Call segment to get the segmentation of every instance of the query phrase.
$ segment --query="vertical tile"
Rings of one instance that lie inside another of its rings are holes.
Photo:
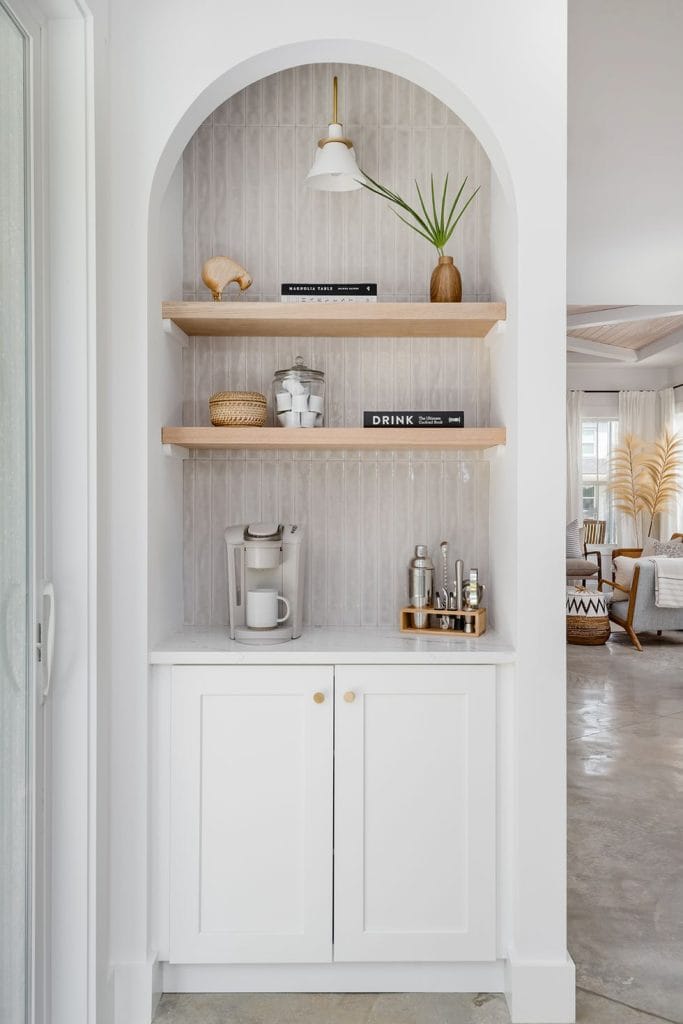
[[[277,76],[279,93],[278,98],[278,123],[281,127],[285,126],[292,127],[295,125],[295,69],[291,68],[282,72]]]
[[[226,459],[211,461],[211,518],[210,522],[211,536],[211,596],[210,625],[225,625],[228,621],[227,595],[225,565],[225,551],[224,532],[227,525],[227,485],[228,463]]]
[[[313,66],[308,64],[295,68],[295,126],[305,126],[310,127],[314,126],[312,102]]]
[[[262,112],[263,79],[250,85],[244,90],[245,96],[245,123],[249,126],[259,126],[263,125]]]
[[[279,170],[277,162],[279,132],[277,127],[267,127],[262,130],[261,163],[259,178],[259,186],[261,201],[261,286],[259,290],[263,301],[277,301],[280,297],[278,266],[278,239],[279,223],[278,210],[279,188]]]
[[[195,247],[195,254],[198,276],[202,265],[213,253],[213,199],[211,166],[212,162],[211,157],[213,142],[212,128],[200,128],[196,134],[195,211],[196,236]]]
[[[208,297],[199,276],[202,262],[218,250],[244,263],[255,278],[247,299],[278,298],[281,280],[377,279],[381,299],[425,299],[433,261],[429,245],[400,223],[384,201],[366,192],[332,195],[309,193],[304,184],[318,137],[330,117],[332,74],[339,74],[342,105],[340,115],[355,144],[362,167],[415,202],[414,176],[424,184],[433,170],[440,182],[447,168],[454,187],[469,173],[471,183],[489,185],[489,165],[484,151],[461,121],[430,95],[393,75],[357,66],[323,65],[291,69],[238,92],[213,112],[188,145],[183,156],[183,297]],[[415,543],[427,542],[434,557],[443,538],[487,579],[489,465],[485,460],[457,453],[232,452],[194,453],[183,464],[183,583],[186,621],[221,626],[227,619],[223,541],[224,526],[269,516],[299,523],[308,531],[304,619],[308,624],[396,625],[397,608],[405,601],[405,569]],[[220,339],[192,339],[183,353],[183,423],[208,423],[208,395],[218,389],[256,389],[269,394],[273,371],[291,364],[299,352],[308,364],[327,372],[327,424],[360,424],[364,409],[406,407],[465,408],[468,425],[488,423],[488,350],[479,341],[439,339]],[[490,292],[489,195],[487,186],[469,210],[448,249],[464,270],[465,294],[486,299]]]
[[[183,294],[194,299],[196,294],[197,278],[196,231],[196,181],[195,174],[197,139],[195,135],[183,152],[183,212],[182,216],[183,232],[183,254],[182,258],[183,272]]]
[[[329,625],[342,625],[344,620],[344,611],[346,603],[345,582],[345,553],[344,536],[346,523],[337,516],[331,516],[327,522],[325,575],[324,585],[326,589],[327,621]],[[326,484],[326,509],[344,509],[346,484],[347,468],[342,461],[332,457],[324,463]]]
[[[195,578],[196,582],[194,598],[194,613],[193,624],[206,627],[211,621],[211,600],[210,583],[212,571],[211,530],[211,504],[212,500],[211,477],[211,460],[198,458],[195,462],[194,518]]]
[[[360,479],[359,516],[362,526],[359,539],[360,563],[362,568],[361,589],[360,618],[362,626],[377,626],[379,621],[379,569],[381,562],[379,547],[385,524],[380,524],[378,463],[374,460],[360,463],[359,468]]]
[[[361,501],[361,464],[356,460],[347,460],[344,465],[343,488],[343,522],[339,522],[338,531],[343,543],[343,564],[344,570],[340,624],[348,626],[363,626],[362,613],[362,594],[364,567],[360,549],[361,535],[365,525]]]
[[[382,125],[395,125],[396,88],[396,76],[387,72],[381,71],[379,74],[379,123]]]
[[[262,84],[262,119],[260,123],[264,126],[276,126],[279,124],[278,109],[278,102],[280,75],[276,74],[263,79]]]
[[[241,126],[228,127],[227,137],[226,170],[227,187],[226,194],[228,208],[226,213],[227,255],[250,268],[247,263],[244,243],[245,231],[245,204],[244,200],[245,182],[245,147],[246,141],[245,128]]]
[[[295,161],[295,132],[292,126],[279,128],[277,143],[277,223],[274,227],[273,242],[278,254],[278,269],[276,285],[280,285],[285,282],[293,282],[296,277],[296,258],[294,241],[296,229],[296,197],[297,187]]]
[[[196,562],[194,540],[195,518],[194,512],[195,506],[195,461],[187,459],[183,463],[183,588],[184,622],[189,625],[194,625],[195,607],[195,568]]]
[[[327,482],[327,462],[310,462],[310,502],[307,557],[310,565],[310,593],[311,597],[310,624],[316,626],[326,625],[329,621],[327,599],[331,582],[327,576],[328,567],[327,552],[328,509]]]
[[[245,263],[253,278],[253,283],[249,293],[252,301],[261,300],[263,287],[262,270],[262,211],[263,193],[260,174],[262,157],[263,137],[261,128],[257,126],[248,126],[245,130],[245,184],[243,197],[244,209],[244,234],[243,247]]]

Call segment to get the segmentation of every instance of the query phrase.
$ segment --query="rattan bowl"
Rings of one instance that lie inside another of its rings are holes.
[[[209,400],[210,417],[213,425],[218,426],[243,427],[263,427],[266,421],[267,408],[265,395],[257,392],[220,392],[211,396]]]

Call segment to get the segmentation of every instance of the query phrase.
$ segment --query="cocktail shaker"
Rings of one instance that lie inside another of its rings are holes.
[[[433,603],[434,565],[429,555],[427,546],[419,544],[415,546],[415,554],[409,563],[408,576],[408,583],[409,605],[415,608],[431,607]],[[414,612],[413,617],[415,628],[425,628],[428,623],[428,613]]]

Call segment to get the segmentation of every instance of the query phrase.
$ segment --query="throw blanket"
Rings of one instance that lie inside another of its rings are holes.
[[[655,566],[655,602],[657,607],[664,608],[678,608],[683,607],[683,558],[675,558],[660,556],[650,558]]]

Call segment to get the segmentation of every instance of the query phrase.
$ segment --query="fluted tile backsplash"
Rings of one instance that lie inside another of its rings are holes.
[[[448,247],[463,275],[464,300],[489,300],[489,162],[474,136],[445,106],[424,91],[396,76],[359,66],[311,65],[286,71],[250,86],[215,110],[190,141],[183,157],[183,215],[184,299],[209,299],[199,273],[209,255],[227,254],[245,265],[255,279],[244,300],[278,300],[281,281],[378,281],[379,300],[426,300],[434,256],[431,247],[398,221],[382,201],[366,193],[311,193],[302,184],[329,116],[332,74],[340,76],[340,115],[363,169],[401,192],[410,193],[414,176],[421,182],[449,171],[454,184],[466,176],[483,187]],[[396,625],[398,609],[405,599],[406,567],[414,543],[425,542],[435,549],[443,538],[486,578],[488,566],[488,463],[481,457],[456,453],[196,452],[184,465],[184,566],[186,622],[215,626],[227,622],[223,535],[225,525],[264,518],[302,523],[308,530],[305,622],[316,625]],[[184,424],[209,424],[207,397],[216,390],[260,390],[269,397],[273,371],[291,364],[297,354],[326,374],[326,426],[360,425],[364,408],[463,408],[468,427],[489,424],[488,350],[482,341],[437,339],[192,339],[184,354]]]

